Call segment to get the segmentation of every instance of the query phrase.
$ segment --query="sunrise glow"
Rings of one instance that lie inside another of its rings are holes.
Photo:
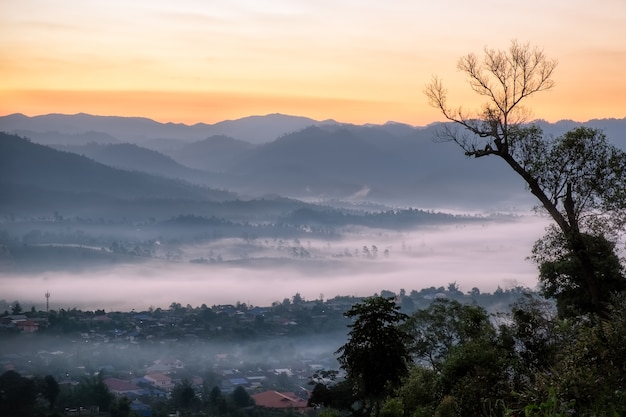
[[[422,90],[434,73],[440,75],[450,90],[452,102],[465,105],[478,105],[455,66],[459,57],[470,52],[480,53],[484,47],[506,48],[513,39],[543,48],[547,55],[560,61],[554,77],[557,87],[528,101],[535,117],[553,121],[561,119],[584,120],[626,116],[626,24],[626,3],[621,0],[550,2],[535,0],[497,4],[484,0],[469,3],[459,0],[433,2],[395,1],[332,1],[274,0],[263,2],[239,0],[203,2],[190,0],[84,1],[7,0],[0,3],[0,114],[89,113],[103,115],[140,116],[181,123],[214,122],[257,114],[282,113],[355,123],[382,123],[391,120],[420,126],[441,119],[437,112],[429,107]]]

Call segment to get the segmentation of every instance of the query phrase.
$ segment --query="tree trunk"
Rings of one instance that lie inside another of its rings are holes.
[[[557,224],[566,238],[570,249],[580,261],[592,304],[596,313],[603,317],[606,316],[606,310],[600,300],[600,288],[593,265],[589,256],[588,249],[581,235],[577,221],[572,208],[566,207],[568,217],[566,218],[558,209],[555,203],[550,200],[541,188],[537,180],[521,166],[510,154],[499,153],[498,155],[505,160],[510,167],[524,179],[532,194],[536,196],[546,210]],[[568,192],[567,198],[571,198],[571,189],[568,184]]]

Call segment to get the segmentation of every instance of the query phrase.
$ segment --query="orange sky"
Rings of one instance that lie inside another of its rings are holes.
[[[470,52],[480,53],[485,46],[503,49],[514,39],[541,47],[547,55],[560,61],[554,77],[557,87],[528,101],[535,117],[553,121],[566,118],[583,121],[593,118],[626,117],[626,2],[622,0],[569,0],[509,2],[498,0],[440,0],[436,2],[352,0],[269,0],[261,2],[246,0],[178,0],[174,2],[162,0],[3,0],[0,4],[0,115],[20,112],[29,115],[82,112],[105,115],[143,116],[162,121],[211,123],[255,114],[282,113],[357,123],[382,123],[392,120],[421,126],[441,118],[428,104],[422,91],[434,73],[440,75],[450,90],[451,102],[465,105],[477,105],[455,64],[460,56]]]

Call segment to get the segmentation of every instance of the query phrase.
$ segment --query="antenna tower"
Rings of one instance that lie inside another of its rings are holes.
[[[49,322],[49,302],[50,294],[48,290],[45,294],[46,300],[46,320],[48,324]]]

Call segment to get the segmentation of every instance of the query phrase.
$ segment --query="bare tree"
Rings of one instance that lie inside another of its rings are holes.
[[[468,77],[470,88],[479,95],[485,97],[486,101],[478,112],[470,113],[461,107],[453,108],[448,105],[447,91],[438,77],[434,77],[424,91],[431,105],[439,110],[450,123],[444,124],[438,134],[438,140],[454,142],[460,146],[468,157],[496,156],[500,158],[524,180],[528,188],[555,222],[567,246],[566,250],[578,261],[584,278],[582,283],[591,301],[592,311],[602,314],[606,312],[604,304],[610,296],[603,287],[604,277],[597,276],[587,239],[588,234],[604,234],[608,231],[624,226],[626,219],[626,154],[608,143],[603,133],[597,130],[580,127],[557,139],[546,138],[539,127],[528,123],[529,112],[523,105],[525,99],[539,92],[551,89],[554,85],[552,78],[557,62],[548,58],[541,50],[513,41],[507,51],[485,49],[482,59],[471,53],[460,59],[456,67]]]
[[[508,51],[485,49],[485,55],[482,61],[474,54],[469,54],[461,58],[457,65],[458,69],[467,74],[471,88],[478,94],[488,99],[479,113],[474,115],[460,107],[454,109],[448,106],[447,92],[439,78],[435,76],[425,91],[431,105],[441,111],[445,118],[466,129],[463,133],[448,125],[441,133],[440,139],[454,141],[470,156],[479,157],[494,154],[504,156],[512,151],[511,131],[526,122],[529,114],[522,104],[524,99],[536,93],[550,89],[555,85],[551,77],[557,64],[556,60],[549,60],[539,49],[531,49],[529,45],[520,45],[517,41],[513,41]]]

